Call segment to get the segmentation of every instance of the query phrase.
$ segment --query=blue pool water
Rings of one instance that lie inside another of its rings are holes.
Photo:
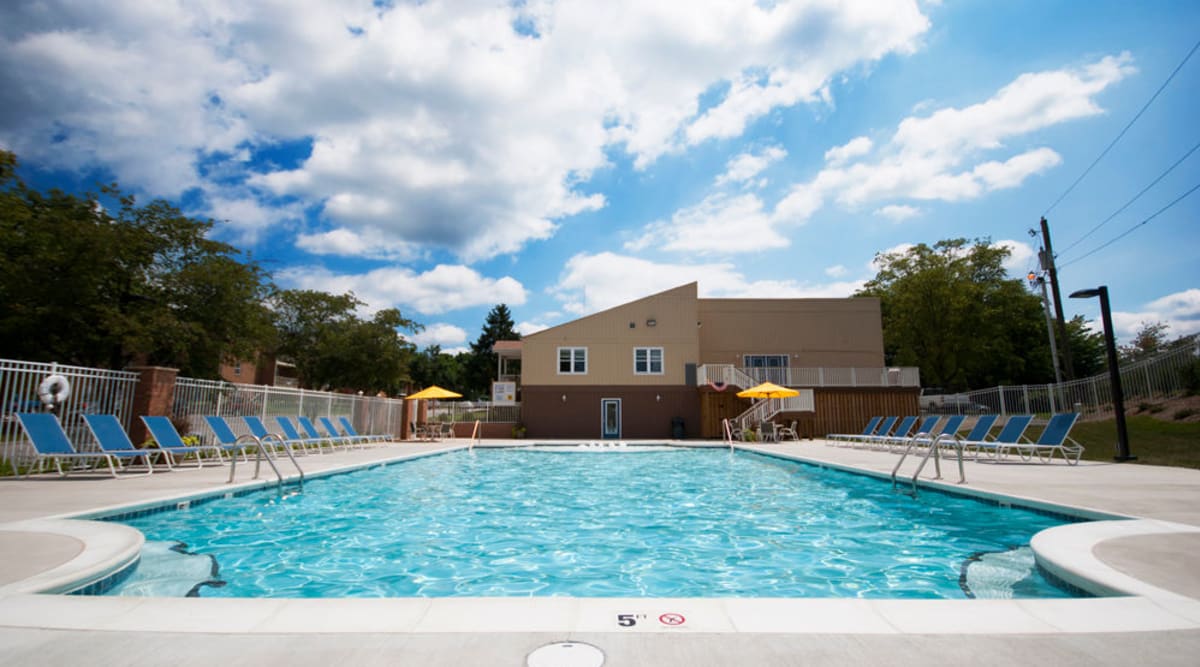
[[[135,574],[116,594],[192,594],[227,597],[567,596],[588,597],[854,597],[879,598],[1069,597],[1042,578],[1027,547],[1033,534],[1066,520],[940,493],[923,493],[917,498],[894,492],[888,482],[750,453],[708,449],[584,452],[500,450],[462,451],[309,481],[301,491],[264,491],[122,521],[143,531],[154,549],[190,560],[198,581],[162,587]]]

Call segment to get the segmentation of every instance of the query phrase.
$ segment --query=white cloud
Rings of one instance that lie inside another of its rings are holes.
[[[830,198],[847,208],[889,198],[954,201],[976,198],[987,192],[1018,186],[1027,178],[1058,165],[1062,160],[1054,150],[1044,147],[1029,148],[1002,160],[989,160],[970,164],[986,153],[1005,149],[1005,143],[1049,126],[1102,113],[1094,97],[1133,72],[1129,55],[1109,56],[1083,67],[1022,74],[984,102],[961,108],[944,108],[924,117],[913,116],[902,120],[889,142],[874,148],[864,136],[826,152],[827,166],[810,181],[796,184],[776,207],[775,216],[802,221],[817,212]],[[850,164],[844,164],[848,159],[869,157]]]
[[[676,211],[670,220],[653,222],[646,227],[642,236],[625,244],[627,250],[636,251],[651,247],[659,250],[704,255],[741,253],[788,246],[789,240],[776,231],[773,220],[763,209],[763,203],[756,195],[748,194],[733,197],[722,194],[714,194],[695,206]]]
[[[861,281],[809,284],[788,280],[750,280],[733,263],[687,264],[660,263],[623,255],[603,252],[595,254],[580,253],[571,258],[552,293],[563,305],[563,310],[576,317],[596,312],[694,281],[698,281],[700,297],[777,298],[832,298],[849,296],[863,285]],[[638,276],[635,282],[629,276]]]
[[[757,153],[743,153],[736,156],[727,163],[725,172],[717,177],[715,184],[719,186],[728,183],[745,183],[750,181],[774,162],[786,157],[787,151],[777,146],[771,146]],[[756,183],[757,187],[765,186],[765,180],[761,180]]]
[[[832,148],[826,151],[824,158],[827,164],[831,166],[840,166],[852,159],[858,157],[868,154],[873,147],[873,143],[868,137],[860,136],[843,145]]]
[[[1167,337],[1172,339],[1200,332],[1200,289],[1193,288],[1165,296],[1145,304],[1144,309],[1139,312],[1112,311],[1114,331],[1115,336],[1124,340],[1130,340],[1142,328],[1143,324],[1161,322],[1168,325]]]
[[[352,292],[373,311],[389,307],[400,307],[403,312],[409,309],[426,314],[438,314],[470,307],[502,303],[521,306],[527,297],[524,287],[516,280],[508,276],[497,279],[488,278],[465,266],[439,265],[428,271],[420,274],[404,268],[386,267],[359,274],[337,274],[320,267],[292,267],[276,273],[278,281],[286,287],[319,290],[337,294]]]
[[[885,217],[895,222],[900,222],[916,216],[920,213],[920,209],[906,205],[887,205],[876,210],[875,214]]]
[[[848,273],[848,269],[841,264],[828,267],[823,271],[828,277],[838,278],[844,276]]]
[[[397,261],[411,259],[418,254],[415,245],[396,240],[373,228],[366,228],[360,232],[344,228],[337,228],[325,232],[313,234],[300,234],[295,242],[297,246],[313,254],[322,255],[359,256],[367,258]]]
[[[421,349],[426,348],[432,345],[438,345],[444,352],[447,348],[460,347],[467,341],[468,335],[464,329],[448,323],[436,323],[425,326],[424,330],[415,334],[404,334],[406,339]]]
[[[978,165],[972,170],[972,174],[976,177],[990,190],[1006,189],[1019,186],[1027,177],[1044,171],[1061,163],[1061,157],[1054,151],[1048,148],[1038,148],[1013,157],[1004,162],[989,161]]]
[[[591,173],[609,166],[606,151],[625,150],[639,167],[709,139],[735,136],[770,111],[804,102],[829,103],[829,82],[840,73],[916,47],[930,24],[915,1],[879,4],[873,0],[815,0],[803,3],[763,3],[752,0],[652,3],[630,0],[597,3],[525,2],[331,3],[320,0],[256,3],[213,0],[204,3],[82,2],[47,0],[0,8],[0,141],[27,160],[68,169],[107,165],[126,188],[168,197],[199,187],[215,212],[251,195],[268,208],[281,198],[323,212],[323,227],[309,230],[300,243],[351,253],[364,245],[326,233],[387,236],[395,248],[414,246],[448,249],[468,261],[516,251],[532,240],[549,238],[562,218],[605,206],[604,197],[586,189]],[[280,142],[310,142],[313,150],[305,159],[249,174],[247,155]],[[232,231],[250,239],[276,222],[245,206]],[[535,36],[512,29],[518,18],[534,29]]]
[[[520,335],[525,336],[549,328],[550,325],[539,322],[522,321],[515,324],[515,329]]]

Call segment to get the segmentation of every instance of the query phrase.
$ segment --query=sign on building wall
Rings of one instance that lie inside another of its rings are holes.
[[[515,403],[516,393],[516,383],[511,381],[505,382],[492,382],[492,400],[493,404],[502,405],[511,405]]]

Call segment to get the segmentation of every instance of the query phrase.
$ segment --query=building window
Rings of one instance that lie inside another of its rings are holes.
[[[563,348],[558,348],[558,374],[587,374],[587,348],[573,348],[565,347]]]
[[[240,376],[242,371],[242,365],[240,361],[234,365],[233,372],[235,376]]]
[[[659,347],[654,347],[650,348],[634,348],[634,373],[640,375],[646,374],[659,375],[663,374],[663,348]]]
[[[785,386],[789,385],[789,355],[744,355],[745,372],[759,382],[771,382]]]

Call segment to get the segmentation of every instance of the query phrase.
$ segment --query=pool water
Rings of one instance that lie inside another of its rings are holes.
[[[182,589],[203,597],[437,597],[460,596],[961,598],[968,597],[1070,597],[1040,576],[1027,546],[1033,534],[1067,520],[941,493],[901,494],[881,480],[745,452],[682,448],[674,450],[577,454],[515,449],[461,451],[309,481],[301,491],[263,491],[126,520],[164,551],[201,555],[215,563],[211,573]],[[135,576],[113,594],[155,594],[156,586]]]

